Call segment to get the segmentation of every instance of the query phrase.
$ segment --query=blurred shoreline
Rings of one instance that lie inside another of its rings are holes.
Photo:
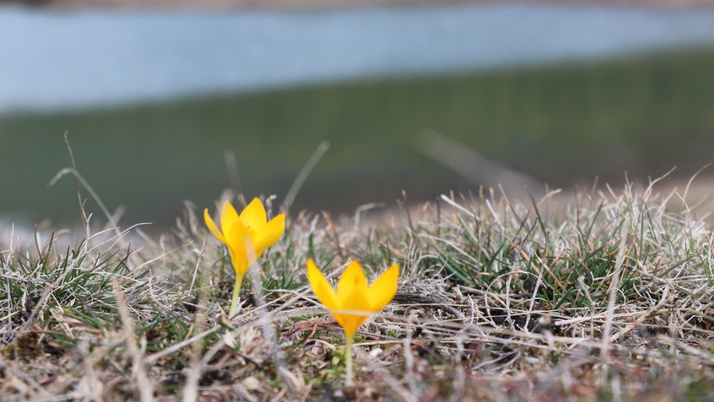
[[[303,9],[318,8],[406,5],[437,5],[467,3],[522,3],[596,4],[611,5],[616,4],[629,5],[671,7],[698,6],[714,6],[714,0],[528,0],[524,1],[504,0],[302,0],[298,1],[294,0],[0,0],[0,4],[11,4],[38,7],[61,8],[134,9],[187,9],[216,10],[240,8],[245,9]]]

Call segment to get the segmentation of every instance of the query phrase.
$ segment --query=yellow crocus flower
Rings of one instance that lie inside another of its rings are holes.
[[[329,311],[345,332],[346,342],[347,387],[352,385],[352,357],[351,347],[354,334],[361,324],[371,315],[378,312],[391,302],[397,291],[397,282],[399,275],[399,267],[395,264],[385,271],[372,285],[368,286],[364,271],[358,262],[354,261],[349,264],[338,282],[336,292],[322,273],[316,266],[313,260],[309,259],[307,263],[308,278],[314,293],[319,300]]]
[[[204,212],[205,223],[214,236],[227,246],[236,275],[236,281],[229,316],[233,316],[237,305],[238,297],[243,278],[250,267],[265,250],[276,242],[283,235],[285,228],[285,215],[281,214],[268,221],[265,209],[262,203],[258,198],[254,198],[248,206],[239,215],[230,202],[226,201],[222,208],[220,216],[221,231],[210,216],[206,208]]]

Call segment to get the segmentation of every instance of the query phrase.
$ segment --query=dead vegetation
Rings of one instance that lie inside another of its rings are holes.
[[[224,247],[209,234],[191,206],[172,232],[156,240],[133,235],[138,231],[101,231],[73,244],[69,233],[53,236],[41,232],[32,245],[12,234],[0,238],[0,392],[4,400],[338,400],[656,400],[701,399],[714,394],[712,278],[712,230],[682,203],[681,211],[666,208],[678,194],[656,195],[653,186],[638,192],[628,186],[622,194],[582,192],[557,210],[550,210],[549,198],[522,205],[490,194],[443,197],[418,211],[404,209],[395,214],[371,217],[368,225],[351,219],[301,213],[292,217],[284,237],[263,256],[244,288],[239,313],[230,321],[226,315],[234,274]],[[361,261],[371,279],[393,262],[401,265],[400,292],[394,302],[360,329],[355,340],[355,387],[344,387],[344,338],[340,329],[319,305],[306,285],[305,264],[309,257],[334,278],[351,259]]]

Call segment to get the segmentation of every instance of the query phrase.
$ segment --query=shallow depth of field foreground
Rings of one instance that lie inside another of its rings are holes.
[[[170,234],[151,239],[136,229],[94,228],[91,218],[86,233],[40,232],[34,241],[20,238],[7,227],[0,227],[0,394],[3,400],[234,400],[492,400],[695,399],[714,394],[714,348],[710,340],[714,324],[711,228],[673,194],[657,195],[657,185],[643,191],[583,192],[556,204],[548,198],[522,205],[490,194],[444,197],[422,209],[398,209],[384,216],[370,210],[345,219],[308,212],[288,214],[285,235],[258,260],[244,281],[237,315],[230,322],[227,317],[235,275],[225,247],[206,229],[201,214],[205,206],[191,206]],[[307,282],[306,263],[310,257],[333,284],[350,261],[360,261],[370,282],[393,263],[400,266],[399,292],[392,303],[361,326],[354,339],[354,387],[345,387],[344,333],[315,298]],[[272,201],[272,216],[277,214],[278,202]]]

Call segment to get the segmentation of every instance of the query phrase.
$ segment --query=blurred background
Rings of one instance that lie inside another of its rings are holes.
[[[150,2],[62,0],[0,3],[0,225],[66,224],[79,220],[75,180],[69,175],[48,186],[55,174],[72,165],[63,134],[67,133],[79,171],[112,212],[125,207],[120,226],[152,221],[155,232],[167,229],[182,212],[184,199],[211,209],[223,190],[230,187],[248,197],[275,194],[281,203],[302,167],[324,140],[331,145],[300,190],[292,209],[343,213],[376,201],[392,207],[405,190],[410,202],[428,200],[448,191],[477,191],[479,184],[540,192],[547,186],[570,189],[599,182],[619,183],[656,177],[677,166],[673,176],[685,181],[714,158],[714,8],[704,3],[534,2],[347,2],[333,1],[291,2],[276,0]],[[97,205],[84,190],[87,210],[102,218]]]

